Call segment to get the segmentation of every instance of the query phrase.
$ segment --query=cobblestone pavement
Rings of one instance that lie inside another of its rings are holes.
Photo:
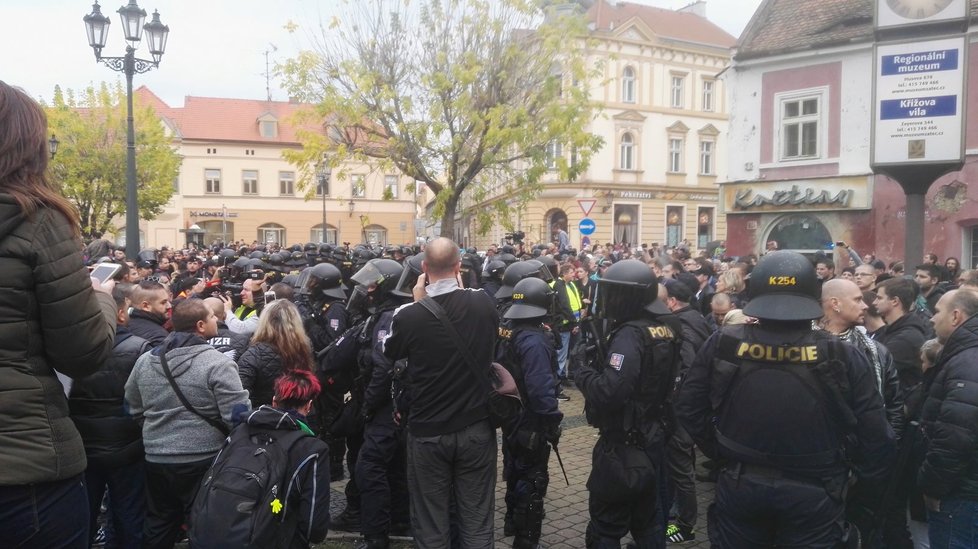
[[[545,503],[546,517],[543,524],[541,547],[557,549],[579,549],[584,547],[584,534],[588,521],[586,482],[590,472],[591,452],[597,438],[597,431],[586,424],[583,414],[583,398],[577,390],[567,389],[570,400],[559,404],[564,413],[563,432],[559,448],[570,486],[565,482],[556,458],[552,452],[550,466],[550,483]],[[697,492],[699,503],[699,519],[697,525],[695,541],[669,547],[698,548],[709,548],[706,531],[706,510],[713,497],[713,484],[697,482]],[[496,548],[511,548],[512,538],[503,538],[503,518],[505,511],[504,493],[505,485],[502,479],[502,462],[500,453],[496,497]],[[325,543],[317,545],[317,549],[353,548],[360,537],[355,534],[331,531]],[[332,483],[331,514],[338,514],[346,504],[343,492],[346,480]],[[399,548],[412,546],[407,540],[393,544]]]

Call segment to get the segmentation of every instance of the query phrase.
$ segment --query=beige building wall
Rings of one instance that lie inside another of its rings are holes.
[[[593,156],[588,170],[575,182],[561,182],[554,175],[545,181],[545,190],[515,219],[517,228],[527,233],[527,241],[551,241],[550,224],[556,220],[565,226],[573,246],[580,247],[583,236],[578,228],[584,214],[578,200],[596,200],[589,217],[597,228],[590,238],[591,243],[622,242],[627,235],[632,245],[689,241],[694,249],[708,241],[726,239],[726,222],[719,208],[718,181],[726,181],[728,116],[723,80],[718,77],[730,61],[730,52],[725,48],[663,40],[655,36],[641,20],[633,19],[613,31],[592,34],[596,42],[589,54],[589,64],[602,72],[592,83],[591,98],[601,103],[601,111],[588,130],[604,138],[604,147]],[[478,235],[471,219],[463,214],[460,237],[468,236],[467,244],[483,248],[491,243],[502,242],[505,230],[497,224],[487,235]],[[622,143],[627,136],[632,139],[630,167],[623,157]],[[710,157],[706,171],[703,164],[703,143],[709,143]],[[626,94],[626,69],[631,69],[633,94]],[[682,85],[674,98],[673,77],[680,78]],[[681,141],[681,147],[673,151],[671,140]],[[678,154],[678,164],[671,156]]]

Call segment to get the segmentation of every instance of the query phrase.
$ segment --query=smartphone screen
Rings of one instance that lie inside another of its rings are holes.
[[[122,269],[123,265],[114,263],[100,263],[91,271],[90,276],[99,280],[100,283],[104,283],[108,280],[112,278]]]
[[[277,296],[276,296],[275,292],[270,291],[266,291],[265,293],[264,291],[264,299],[266,304],[271,302],[275,300]]]

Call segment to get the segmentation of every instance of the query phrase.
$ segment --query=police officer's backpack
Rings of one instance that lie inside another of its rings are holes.
[[[234,429],[200,484],[191,510],[189,535],[191,546],[210,549],[233,548],[275,549],[289,546],[297,526],[297,518],[288,507],[290,473],[289,454],[291,447],[308,434],[301,431],[273,431],[253,429],[246,423]]]

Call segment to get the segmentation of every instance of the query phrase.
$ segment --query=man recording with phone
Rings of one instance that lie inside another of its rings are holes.
[[[249,278],[243,282],[240,294],[242,304],[237,309],[233,309],[231,297],[227,294],[220,295],[221,300],[225,302],[226,312],[225,321],[228,327],[232,332],[250,335],[256,331],[259,320],[259,313],[265,302],[265,284],[264,280]]]

